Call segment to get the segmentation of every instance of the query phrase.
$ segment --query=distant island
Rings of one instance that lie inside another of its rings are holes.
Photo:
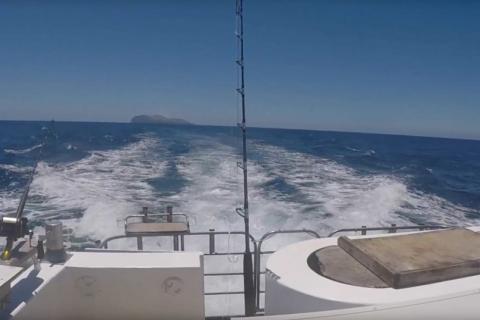
[[[185,125],[193,125],[193,123],[191,123],[183,119],[175,118],[168,118],[161,115],[136,115],[138,116],[134,116],[131,120],[131,123],[138,123],[159,124],[166,124]]]

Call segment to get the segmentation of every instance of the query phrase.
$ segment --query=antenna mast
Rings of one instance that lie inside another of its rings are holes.
[[[244,62],[244,38],[243,15],[243,0],[236,0],[236,33],[238,50],[238,54],[236,62],[239,73],[239,87],[237,88],[237,92],[240,97],[242,113],[242,121],[238,124],[242,132],[242,136],[243,156],[241,166],[243,173],[243,185],[244,197],[243,208],[237,208],[237,213],[244,218],[245,232],[245,251],[243,259],[244,283],[244,290],[245,314],[248,316],[255,314],[255,293],[253,277],[252,256],[250,249],[249,211],[248,192],[247,152],[246,139],[245,95],[245,84],[244,71],[245,67]]]

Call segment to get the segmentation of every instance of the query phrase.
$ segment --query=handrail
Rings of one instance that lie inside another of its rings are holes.
[[[124,220],[125,226],[131,218],[140,218],[143,220],[149,220],[149,218],[162,218],[164,221],[169,222],[173,222],[172,219],[173,218],[179,217],[183,217],[185,221],[181,221],[187,224],[189,223],[188,216],[185,214],[165,214],[162,213],[158,214],[147,214],[149,215],[144,214],[128,215]]]
[[[244,252],[217,252],[215,245],[215,235],[245,235],[245,231],[216,231],[211,229],[207,232],[191,232],[180,235],[181,241],[181,251],[184,251],[184,236],[208,236],[209,246],[209,252],[203,254],[207,256],[242,255],[244,255]],[[173,233],[169,234],[163,233],[147,233],[145,234],[137,234],[133,235],[127,234],[109,237],[98,245],[99,248],[108,249],[108,242],[115,240],[129,238],[137,238],[137,250],[143,250],[142,237],[173,237],[178,236]],[[239,276],[245,274],[242,272],[213,272],[203,274],[210,277],[215,276]],[[217,292],[206,292],[205,296],[226,294],[231,295],[243,294],[245,291],[235,291],[231,292],[225,291],[221,291]],[[253,246],[253,250],[252,254],[255,258],[257,251],[257,240],[251,235],[248,236]],[[254,272],[253,277],[255,283],[258,275]],[[174,244],[174,251],[180,249]]]
[[[100,248],[108,249],[108,243],[111,241],[126,238],[135,238],[139,236],[142,237],[158,237],[171,236],[175,233],[144,233],[146,234],[132,235],[128,235],[126,234],[115,236],[110,237],[101,242],[98,246]],[[243,231],[215,231],[214,229],[210,229],[210,231],[195,232],[191,232],[181,235],[182,237],[193,235],[193,236],[198,235],[207,235],[211,236],[220,235],[243,235],[246,233]],[[254,249],[257,245],[256,246],[257,240],[250,234],[250,239],[254,245]],[[210,254],[215,252],[215,246],[213,241],[213,245],[210,246]],[[231,254],[230,252],[226,254]],[[211,237],[210,240],[211,242]]]
[[[279,230],[271,231],[263,235],[260,239],[258,243],[256,254],[254,262],[255,283],[256,297],[256,307],[257,311],[260,311],[260,292],[261,294],[260,285],[260,277],[261,259],[261,255],[268,252],[261,252],[262,245],[265,241],[279,234],[297,234],[301,233],[309,235],[315,238],[322,238],[316,231],[308,229],[294,229],[292,230]],[[268,253],[271,253],[270,250]]]
[[[362,235],[366,235],[368,231],[387,231],[390,233],[394,233],[398,230],[418,230],[420,231],[427,230],[444,229],[449,228],[452,226],[436,225],[421,225],[401,226],[397,226],[393,224],[388,227],[369,227],[363,226],[360,228],[349,228],[339,229],[329,234],[327,237],[331,237],[339,233],[348,232],[361,232]]]
[[[317,238],[321,237],[316,231],[308,229],[289,229],[285,230],[277,230],[268,232],[261,237],[259,243],[260,244],[265,240],[266,240],[277,234],[287,234],[304,233],[309,234]]]
[[[108,243],[114,240],[128,238],[137,238],[137,248],[143,251],[143,245],[141,239],[144,237],[180,237],[181,243],[180,248],[174,244],[174,250],[184,251],[184,237],[191,236],[208,236],[209,247],[208,252],[203,255],[208,256],[243,255],[245,252],[217,252],[215,244],[215,237],[218,235],[245,235],[245,231],[217,231],[213,228],[208,231],[190,232],[180,235],[173,233],[159,233],[133,234],[126,234],[109,237],[99,244],[98,248],[108,249]],[[253,269],[254,276],[256,307],[257,312],[261,312],[260,303],[260,295],[266,291],[260,289],[260,278],[265,272],[260,271],[261,267],[261,256],[271,254],[275,251],[272,250],[262,251],[263,244],[268,240],[280,234],[304,234],[314,238],[323,238],[318,232],[308,229],[289,229],[285,230],[276,230],[268,232],[261,237],[258,241],[251,235],[248,236],[253,245],[254,271]],[[392,224],[391,226],[379,227],[369,227],[363,226],[359,228],[347,228],[339,229],[327,235],[326,237],[331,237],[339,233],[348,232],[361,232],[361,235],[365,235],[370,231],[385,231],[389,233],[395,233],[399,230],[430,230],[450,228],[452,226],[440,225],[421,225],[399,226]],[[244,272],[212,272],[210,273],[205,273],[205,276],[211,277],[216,276],[243,276]],[[205,296],[228,294],[226,295],[244,294],[244,291],[230,291],[206,292]],[[147,216],[168,216],[164,215],[152,214]],[[135,215],[130,217],[144,217],[144,215]],[[176,214],[174,215],[184,216],[188,219],[184,214]]]

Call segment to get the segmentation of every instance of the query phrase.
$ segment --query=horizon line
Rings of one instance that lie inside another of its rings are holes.
[[[385,132],[370,132],[350,130],[344,131],[333,129],[318,129],[296,128],[291,128],[256,126],[247,126],[247,128],[260,129],[292,130],[293,131],[315,131],[322,132],[345,133],[355,134],[374,135],[382,135],[406,137],[435,139],[456,140],[474,141],[476,142],[480,141],[480,137],[476,138],[470,137],[457,137],[435,136],[412,134]],[[97,121],[75,120],[57,120],[53,119],[49,120],[4,120],[0,119],[0,122],[49,122],[53,121],[55,122],[78,123],[92,123],[119,124],[152,125],[183,126],[187,127],[192,126],[224,127],[230,128],[237,126],[234,124],[230,125],[210,124],[197,124],[193,123],[189,124],[167,124],[145,123],[137,123],[118,121]]]

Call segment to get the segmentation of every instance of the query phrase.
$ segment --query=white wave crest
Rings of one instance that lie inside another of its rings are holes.
[[[291,152],[278,147],[257,144],[257,148],[261,148],[266,157],[263,164],[273,176],[281,177],[298,190],[301,201],[286,200],[287,196],[280,194],[274,196],[290,203],[298,214],[289,214],[291,222],[283,227],[303,226],[326,227],[331,230],[348,227],[387,225],[392,223],[401,224],[412,224],[410,220],[447,224],[462,225],[471,223],[466,216],[470,209],[452,203],[439,197],[414,190],[410,190],[403,179],[390,175],[363,175],[348,167],[339,164],[333,161],[295,152]]]
[[[11,172],[16,173],[26,173],[31,172],[32,168],[33,167],[20,167],[15,165],[1,164],[0,165],[0,169]]]
[[[39,144],[34,146],[33,146],[29,148],[17,150],[13,149],[4,149],[4,152],[10,154],[17,154],[15,155],[21,154],[25,154],[37,149],[43,147],[43,144]]]

